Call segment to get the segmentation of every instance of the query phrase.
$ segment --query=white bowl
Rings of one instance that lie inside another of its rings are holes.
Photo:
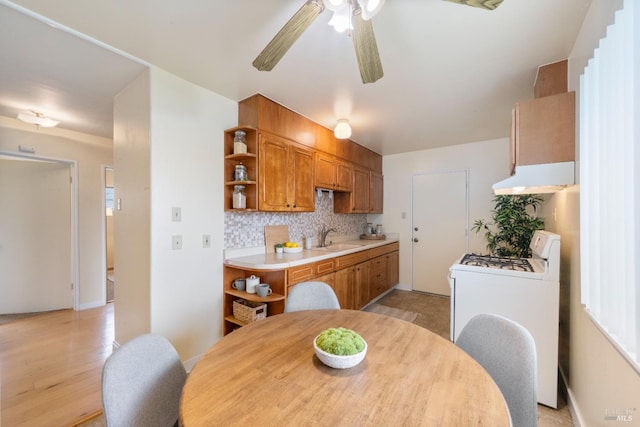
[[[364,342],[364,347],[362,351],[353,355],[336,355],[326,352],[318,347],[316,343],[318,336],[316,336],[313,341],[313,345],[316,355],[321,362],[330,367],[337,369],[345,369],[353,367],[357,365],[365,358],[367,351],[367,342],[363,340]]]
[[[290,248],[285,247],[283,248],[285,253],[298,253],[302,252],[303,248],[302,247],[298,247]]]

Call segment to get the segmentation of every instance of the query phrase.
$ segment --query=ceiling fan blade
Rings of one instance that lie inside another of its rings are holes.
[[[489,10],[493,10],[497,8],[501,4],[503,0],[444,0],[460,4],[464,4]]]
[[[371,20],[364,20],[359,12],[358,13],[353,15],[354,25],[354,29],[352,35],[358,63],[362,80],[365,84],[375,82],[384,76]]]
[[[325,8],[321,0],[309,0],[297,11],[268,44],[252,63],[254,67],[261,71],[271,71],[293,44]]]

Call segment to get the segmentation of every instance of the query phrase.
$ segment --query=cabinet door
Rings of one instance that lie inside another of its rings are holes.
[[[355,266],[355,273],[353,296],[353,300],[354,306],[351,308],[358,310],[365,306],[371,299],[369,290],[370,272],[370,262],[366,261]]]
[[[288,178],[291,168],[289,156],[288,143],[284,140],[280,138],[266,134],[261,134],[259,148],[259,174],[260,198],[259,209],[266,211],[289,211],[288,194]]]
[[[383,213],[383,178],[382,174],[376,172],[370,171],[370,213]]]
[[[335,293],[335,273],[331,273],[317,277],[312,280],[317,281],[318,281],[326,283],[331,286],[334,290]]]
[[[399,252],[395,251],[390,253],[386,255],[387,259],[387,281],[386,288],[390,289],[399,283]]]
[[[315,170],[315,186],[323,188],[332,189],[336,188],[336,165],[334,161],[334,158],[323,153],[316,153]]]
[[[352,212],[357,213],[369,213],[369,191],[370,187],[369,170],[357,167],[354,167],[354,174],[352,196]]]
[[[298,211],[315,211],[314,172],[314,157],[313,152],[297,144],[290,143],[289,150],[289,161],[292,171],[291,175],[287,174],[289,179],[289,192],[290,196],[287,206],[289,210]]]
[[[573,161],[575,157],[575,92],[561,94],[534,99],[516,104],[515,130],[516,150],[516,165],[526,165]]]
[[[354,305],[353,302],[353,291],[355,283],[355,265],[347,268],[339,270],[335,272],[335,279],[334,290],[342,309],[352,309]]]
[[[338,161],[336,165],[336,189],[349,192],[352,191],[353,185],[353,166],[349,163],[341,161]]]

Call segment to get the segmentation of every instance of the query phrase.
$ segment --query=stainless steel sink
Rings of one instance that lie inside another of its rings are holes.
[[[325,247],[314,247],[313,250],[326,251],[331,252],[335,252],[347,250],[361,247],[362,245],[358,244],[342,243],[335,243]]]

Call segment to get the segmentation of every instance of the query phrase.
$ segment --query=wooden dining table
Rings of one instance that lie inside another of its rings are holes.
[[[473,359],[451,342],[430,331],[409,322],[378,314],[351,310],[313,310],[274,315],[247,325],[227,335],[209,349],[189,373],[180,401],[180,420],[182,426],[302,426],[313,425],[336,426],[340,425],[413,426],[509,426],[510,419],[506,403],[499,389],[486,371]],[[365,359],[355,367],[342,370],[327,367],[314,355],[313,340],[320,332],[331,327],[344,327],[356,331],[367,341],[368,349]]]

